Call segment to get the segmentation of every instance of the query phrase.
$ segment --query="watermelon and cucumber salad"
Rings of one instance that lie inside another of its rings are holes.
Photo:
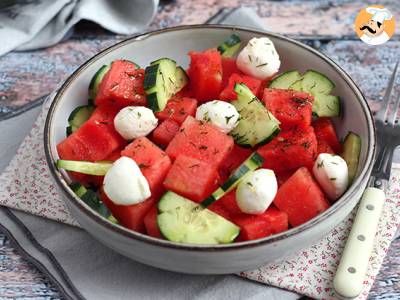
[[[118,225],[153,237],[180,243],[203,244],[224,244],[254,240],[280,233],[307,222],[326,210],[343,194],[357,175],[358,164],[362,143],[358,134],[350,131],[343,141],[339,140],[334,124],[340,121],[340,101],[332,81],[317,70],[302,72],[295,70],[281,72],[279,68],[282,59],[269,38],[254,38],[245,43],[238,35],[232,34],[214,48],[188,52],[190,63],[186,69],[173,59],[161,57],[142,67],[131,60],[119,59],[101,67],[93,76],[88,89],[88,103],[73,110],[66,122],[66,138],[57,145],[58,155],[57,167],[67,172],[72,192],[101,216]]]

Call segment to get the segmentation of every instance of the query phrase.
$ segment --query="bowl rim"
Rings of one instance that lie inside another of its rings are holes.
[[[349,75],[337,64],[332,59],[307,45],[295,40],[279,34],[264,30],[259,30],[252,28],[240,26],[200,24],[198,25],[184,25],[166,28],[139,34],[119,42],[101,51],[86,61],[69,76],[58,90],[55,95],[46,117],[44,132],[44,148],[47,163],[54,180],[68,200],[73,205],[87,216],[98,225],[117,234],[121,234],[126,238],[130,238],[142,242],[165,248],[189,251],[230,251],[240,249],[250,248],[272,243],[304,233],[325,220],[346,205],[347,201],[358,191],[358,186],[370,176],[376,151],[376,132],[371,111],[365,98],[361,91]],[[56,166],[51,149],[51,138],[50,133],[54,112],[60,101],[64,93],[75,79],[89,66],[100,58],[122,46],[154,36],[169,32],[173,32],[192,30],[198,29],[220,29],[236,31],[242,31],[271,37],[289,42],[310,52],[323,60],[339,74],[354,93],[366,116],[368,129],[368,137],[366,162],[358,176],[347,191],[327,210],[302,225],[295,227],[281,233],[273,235],[260,239],[229,244],[206,245],[200,244],[177,243],[152,237],[126,228],[120,225],[111,222],[93,210],[76,195],[69,186],[61,173]]]

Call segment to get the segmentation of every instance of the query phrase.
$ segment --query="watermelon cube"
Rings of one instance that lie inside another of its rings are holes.
[[[308,93],[282,89],[273,89],[265,88],[263,95],[263,101],[268,110],[281,122],[281,128],[286,129],[297,126],[303,128],[310,126],[312,118],[312,105],[314,100],[312,96]]]
[[[225,181],[235,169],[246,160],[252,154],[252,150],[250,149],[241,147],[235,144],[234,144],[233,148],[229,155],[227,157],[221,164],[220,168],[219,169],[219,174],[221,178],[222,181]]]
[[[112,64],[110,69],[103,78],[99,86],[95,101],[98,106],[105,104],[116,104],[122,107],[132,105],[146,105],[147,103],[143,86],[144,76],[144,69],[138,69],[134,63],[126,60],[115,60]]]
[[[167,156],[165,152],[145,137],[136,139],[125,148],[120,155],[132,158],[138,165],[148,182],[153,198],[158,199],[164,191],[162,183],[164,180],[171,166],[170,158]]]
[[[211,49],[201,52],[192,51],[188,53],[191,59],[190,65],[188,70],[188,74],[190,81],[190,89],[194,97],[201,103],[210,100],[218,99],[218,96],[222,88],[222,65],[220,52],[215,49]]]
[[[217,170],[214,164],[202,161],[196,158],[180,155],[175,160],[164,181],[164,187],[168,190],[172,191],[198,203],[208,197],[212,192],[218,188],[218,175]]]
[[[218,201],[217,201],[206,207],[210,210],[226,219],[230,221],[232,221],[231,215],[227,209]]]
[[[118,112],[120,111],[121,107],[115,104],[102,104],[104,105],[97,106],[95,110],[93,112],[88,121],[89,122],[95,122],[95,121],[106,124],[111,125],[113,125],[114,119]]]
[[[212,163],[217,169],[226,158],[232,150],[234,143],[232,137],[229,136],[223,133],[216,127],[210,124],[196,120],[192,117],[189,116],[182,125],[179,131],[167,147],[166,152],[172,160],[176,159],[179,155],[183,155],[195,158],[207,162]]]
[[[299,169],[280,187],[274,200],[274,204],[281,210],[287,213],[289,222],[294,227],[300,225],[308,221],[327,209],[329,208],[329,203],[317,183],[316,183],[308,169],[303,167]]]
[[[270,143],[263,146],[258,149],[258,153],[264,157],[265,161],[263,167],[271,169],[276,172],[289,171],[304,166],[311,168],[315,159],[317,151],[317,143],[313,128],[311,127],[302,129],[296,128],[289,130],[283,131],[274,139]]]
[[[317,144],[318,142],[317,149],[317,156],[322,153],[324,153],[335,154],[335,153],[331,147],[325,140],[320,137],[317,136]]]
[[[165,120],[170,119],[174,121],[180,125],[185,121],[188,116],[195,116],[196,111],[197,107],[197,100],[193,98],[185,97],[179,97],[175,96],[168,101],[166,106],[164,110],[156,113],[156,117],[160,120]]]
[[[163,146],[167,146],[169,143],[174,137],[179,130],[180,127],[178,123],[177,123],[171,119],[168,119],[164,121],[153,131],[152,136],[152,140],[157,144]]]
[[[144,223],[144,218],[151,208],[155,205],[156,201],[152,198],[140,203],[132,205],[118,205],[113,202],[108,198],[102,188],[100,194],[101,201],[105,204],[112,214],[118,221],[122,225],[127,228],[135,231],[143,233],[145,228]]]
[[[242,74],[240,70],[237,67],[236,63],[236,59],[232,58],[224,57],[223,56],[221,61],[222,63],[222,88],[225,88],[228,84],[229,78],[230,78],[232,74],[236,73],[237,74]]]
[[[263,238],[268,236],[274,234],[284,231],[288,229],[288,217],[286,213],[277,209],[273,207],[269,207],[263,214],[259,215],[255,215],[241,214],[233,217],[233,222],[238,225],[241,229],[240,234],[238,240],[242,241],[253,240]]]
[[[337,136],[335,128],[330,118],[319,118],[313,122],[312,125],[314,128],[315,133],[318,139],[323,140],[330,146],[335,153],[341,153],[342,147]]]
[[[233,189],[233,190],[226,194],[220,199],[215,203],[218,203],[226,209],[230,215],[235,215],[240,214],[242,213],[240,209],[237,204],[236,199],[236,189]]]
[[[113,126],[97,122],[87,122],[78,129],[78,130],[69,136],[57,146],[58,153],[61,159],[89,161],[95,161],[102,160],[112,153],[114,151],[122,147],[126,144],[125,140],[116,132]]]
[[[260,91],[262,81],[258,79],[249,76],[243,75],[241,75],[234,73],[229,78],[227,86],[223,89],[219,96],[219,99],[228,101],[235,100],[237,99],[237,95],[235,91],[234,92],[234,87],[236,83],[243,83],[251,90],[254,95],[258,95]]]
[[[148,212],[145,217],[144,219],[144,223],[146,231],[147,234],[153,237],[160,238],[162,238],[157,221],[158,210],[157,205],[154,205]]]

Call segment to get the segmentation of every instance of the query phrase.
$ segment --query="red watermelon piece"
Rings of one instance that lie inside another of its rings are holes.
[[[164,180],[171,166],[170,158],[167,156],[165,152],[145,137],[137,138],[125,148],[121,153],[122,156],[126,156],[132,158],[137,163],[148,182],[153,198],[157,199],[164,191],[162,183]]]
[[[234,92],[234,87],[236,83],[243,83],[251,90],[254,95],[258,95],[260,91],[262,81],[258,79],[249,76],[243,75],[235,74],[230,75],[227,86],[223,89],[219,96],[219,99],[228,101],[235,100],[237,99],[237,95],[235,91]]]
[[[115,104],[103,104],[105,105],[97,106],[96,108],[93,112],[88,121],[89,122],[93,122],[98,121],[96,122],[104,123],[109,125],[113,125],[114,119],[118,112],[120,111],[121,107]]]
[[[332,148],[335,153],[341,153],[342,147],[337,136],[335,128],[330,118],[319,118],[313,122],[312,125],[314,127],[315,133],[317,137],[319,140],[323,140]]]
[[[105,75],[100,83],[95,101],[98,106],[105,104],[116,104],[120,106],[139,105],[143,106],[147,104],[143,87],[144,75],[144,69],[138,69],[134,63],[126,60],[117,60],[112,63],[110,70]]]
[[[156,113],[156,117],[160,120],[166,120],[170,119],[174,121],[180,125],[185,121],[188,116],[195,116],[196,111],[197,107],[197,100],[193,98],[185,97],[179,97],[175,96],[168,101],[166,106],[164,110],[160,112]]]
[[[263,101],[268,110],[281,122],[281,128],[286,129],[297,126],[303,128],[310,126],[312,118],[312,105],[314,100],[312,96],[307,93],[290,90],[278,89],[273,89],[265,88],[263,95]]]
[[[144,232],[144,219],[146,215],[149,211],[155,204],[155,199],[151,198],[140,203],[133,205],[118,205],[113,202],[108,198],[103,189],[101,189],[100,198],[120,224],[129,229],[139,232]]]
[[[196,120],[192,117],[189,116],[182,125],[179,131],[167,147],[166,152],[172,160],[176,159],[179,155],[183,155],[195,158],[207,162],[212,163],[217,169],[223,160],[225,160],[231,151],[234,143],[232,137],[229,136],[223,133],[216,127],[210,124]]]
[[[114,151],[122,147],[126,142],[115,130],[113,126],[108,126],[107,124],[96,122],[87,122],[78,129],[78,130],[69,136],[57,146],[58,153],[61,159],[87,161],[95,161],[102,160],[112,153]]]
[[[328,143],[323,139],[322,138],[317,136],[317,144],[318,142],[317,151],[317,156],[322,153],[324,153],[335,154],[335,153]]]
[[[240,214],[242,213],[240,209],[237,204],[236,199],[236,189],[234,189],[222,197],[222,198],[215,202],[221,204],[230,215],[235,215]]]
[[[163,183],[165,188],[192,200],[198,202],[202,201],[218,188],[218,175],[217,170],[214,164],[202,161],[195,158],[181,155],[176,158]]]
[[[222,163],[219,169],[219,173],[222,181],[225,181],[236,168],[248,158],[249,158],[252,153],[251,149],[241,147],[235,144],[234,144],[233,148],[229,155],[227,157]]]
[[[190,81],[190,89],[194,97],[200,102],[217,99],[222,87],[222,65],[220,52],[215,49],[211,49],[201,52],[192,51],[188,53],[191,59],[190,65],[188,70],[188,74]]]
[[[280,187],[274,200],[274,204],[281,210],[287,213],[290,224],[294,227],[302,224],[308,221],[327,209],[329,208],[329,204],[320,188],[313,178],[307,168],[304,167],[299,169]]]
[[[263,146],[258,149],[258,153],[264,157],[265,161],[263,167],[271,169],[277,172],[288,171],[296,169],[303,166],[306,166],[311,168],[315,159],[317,151],[317,141],[312,127],[307,127],[309,128],[299,129],[295,128],[290,130],[283,131],[274,139],[270,143]]]
[[[275,173],[278,185],[278,187],[279,187],[285,182],[293,175],[295,171],[291,170],[289,171],[284,171],[277,173]]]
[[[157,221],[158,210],[157,205],[154,205],[148,212],[145,217],[144,219],[144,223],[147,234],[153,237],[158,238],[162,238]]]
[[[206,207],[210,210],[226,219],[230,221],[232,221],[231,216],[228,210],[218,201],[217,201]]]
[[[255,215],[241,214],[233,217],[233,222],[238,225],[241,229],[240,234],[238,240],[242,241],[253,240],[263,238],[268,236],[274,234],[284,231],[288,229],[288,217],[286,213],[277,209],[273,207],[271,207],[266,210],[266,212],[260,215]]]
[[[170,119],[168,119],[164,121],[153,131],[152,135],[152,139],[156,144],[164,146],[167,146],[179,130],[180,127],[179,124],[174,121]]]
[[[228,83],[228,81],[231,75],[235,73],[238,74],[242,74],[240,70],[237,67],[236,63],[236,59],[232,58],[222,57],[222,88],[226,87]]]

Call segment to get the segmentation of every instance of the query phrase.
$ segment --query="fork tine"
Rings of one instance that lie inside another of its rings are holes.
[[[386,114],[387,114],[388,109],[391,96],[394,86],[396,79],[399,64],[400,60],[398,60],[396,64],[391,77],[382,102],[382,105],[379,111],[376,116],[376,119],[382,121],[383,123]]]
[[[400,94],[399,94],[393,107],[390,113],[389,114],[387,119],[389,124],[394,125],[395,121],[396,121],[399,109],[400,103]]]

